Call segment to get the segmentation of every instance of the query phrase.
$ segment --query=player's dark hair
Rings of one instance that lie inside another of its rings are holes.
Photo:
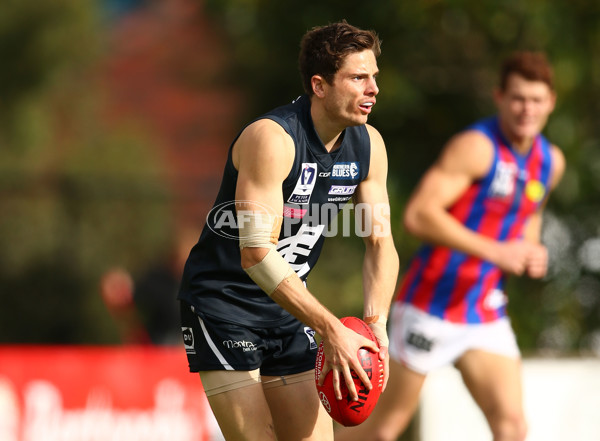
[[[304,35],[300,43],[301,48],[299,58],[299,68],[304,89],[307,94],[313,95],[311,80],[314,75],[321,75],[327,83],[332,84],[335,73],[339,70],[346,56],[365,50],[372,50],[377,58],[381,53],[380,40],[376,33],[370,30],[363,30],[349,24],[344,19],[340,22],[313,28]]]
[[[500,75],[500,86],[501,90],[505,90],[508,81],[508,77],[512,74],[518,74],[530,81],[540,81],[545,83],[549,86],[551,90],[554,90],[554,79],[553,70],[545,54],[541,52],[524,51],[515,52],[505,59],[502,65]]]

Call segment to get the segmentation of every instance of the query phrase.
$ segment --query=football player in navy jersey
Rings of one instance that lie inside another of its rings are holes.
[[[378,352],[387,369],[388,364],[386,322],[400,266],[389,226],[389,205],[386,187],[387,159],[383,137],[367,123],[379,90],[376,81],[381,42],[375,32],[362,30],[344,21],[310,29],[302,39],[299,63],[305,94],[290,103],[272,110],[246,125],[231,145],[219,194],[198,242],[192,249],[185,267],[180,293],[183,335],[190,371],[199,373],[212,410],[227,441],[238,440],[333,440],[333,425],[316,393],[314,372],[318,333],[324,343],[326,361],[320,381],[331,371],[338,399],[342,399],[340,385],[343,381],[349,389],[348,399],[358,400],[351,373],[352,369],[370,389],[372,385],[357,356],[360,346]],[[378,345],[345,327],[308,289],[305,280],[314,266],[334,216],[349,201],[360,207],[366,248],[363,265],[364,319],[375,333]]]
[[[406,428],[418,404],[420,392],[428,371],[453,363],[461,374],[467,388],[487,419],[494,441],[523,441],[528,431],[522,405],[520,354],[506,311],[505,277],[510,274],[541,278],[547,273],[547,249],[540,243],[542,214],[550,193],[561,179],[565,166],[564,154],[540,134],[555,106],[552,68],[543,53],[525,51],[512,54],[503,63],[498,87],[494,95],[498,114],[477,122],[452,138],[444,148],[439,158],[424,175],[408,203],[404,216],[405,229],[425,242],[411,261],[404,275],[392,308],[390,322],[390,382],[369,419],[359,427],[337,432],[335,441],[393,441]]]

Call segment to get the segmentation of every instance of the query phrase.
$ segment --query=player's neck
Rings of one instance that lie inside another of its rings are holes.
[[[534,138],[521,138],[519,139],[514,139],[510,140],[512,149],[523,155],[528,153],[531,149],[533,145]]]
[[[344,128],[340,128],[338,124],[328,118],[326,114],[320,112],[318,106],[311,106],[311,115],[314,127],[316,132],[323,144],[326,150],[330,152],[336,149],[340,146],[342,139],[341,134]]]
[[[507,128],[500,121],[500,129],[505,138],[508,142],[513,150],[523,155],[527,154],[532,148],[535,137],[530,137],[520,136],[511,131]]]

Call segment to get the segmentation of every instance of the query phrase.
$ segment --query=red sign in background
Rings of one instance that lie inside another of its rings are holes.
[[[189,373],[184,349],[176,347],[134,346],[104,347],[87,346],[0,346],[0,441],[211,441],[223,439],[213,418],[198,375]]]

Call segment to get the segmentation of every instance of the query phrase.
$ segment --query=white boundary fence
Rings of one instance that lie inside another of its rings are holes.
[[[528,419],[529,431],[527,441],[600,441],[600,359],[570,359],[524,359],[523,364],[524,398],[525,411]],[[491,441],[492,437],[482,413],[477,407],[468,393],[457,370],[451,367],[447,367],[430,374],[424,386],[418,424],[420,429],[420,441]]]

